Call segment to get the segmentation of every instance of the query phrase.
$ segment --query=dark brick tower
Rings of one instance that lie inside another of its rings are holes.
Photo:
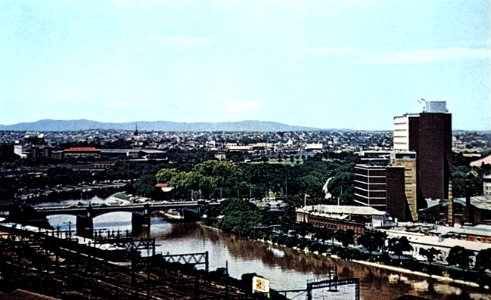
[[[419,121],[419,135],[415,151],[418,155],[417,164],[419,194],[424,198],[441,199],[448,199],[448,187],[451,174],[452,156],[452,141],[451,114],[447,113],[427,113],[425,112],[420,114]]]

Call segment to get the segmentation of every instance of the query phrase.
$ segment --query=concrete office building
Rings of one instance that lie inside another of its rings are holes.
[[[409,151],[416,143],[415,136],[409,134],[416,131],[417,119],[419,118],[419,114],[406,114],[402,116],[398,116],[394,117],[393,142],[393,146],[395,151]]]
[[[379,152],[380,157],[376,157],[376,152],[362,153],[360,159],[361,163],[355,166],[355,178],[354,183],[355,187],[354,200],[359,204],[377,209],[381,211],[385,211],[391,216],[400,220],[405,220],[410,219],[410,211],[406,202],[405,189],[405,168],[401,166],[394,166],[390,165],[389,153],[385,152]]]
[[[355,167],[355,190],[354,197],[355,201],[362,205],[372,207],[382,211],[386,210],[387,203],[386,194],[386,189],[387,167],[378,165],[369,165],[357,164]]]

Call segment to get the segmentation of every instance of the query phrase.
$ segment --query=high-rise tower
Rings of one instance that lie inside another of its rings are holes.
[[[417,156],[416,163],[418,208],[422,208],[426,206],[425,199],[448,199],[449,191],[449,180],[451,175],[452,155],[452,137],[451,114],[446,110],[446,101],[428,101],[423,112],[418,114],[408,114],[394,118],[394,149],[397,151],[415,151]]]

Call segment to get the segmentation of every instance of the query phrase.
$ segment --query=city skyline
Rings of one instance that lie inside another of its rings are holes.
[[[421,112],[423,107],[417,100],[423,98],[429,101],[447,101],[448,110],[453,114],[453,129],[491,130],[490,65],[490,34],[491,6],[489,1],[337,1],[145,1],[115,1],[63,2],[0,1],[0,123],[4,125],[48,119],[87,119],[106,122],[164,121],[183,122],[229,122],[252,120],[279,122],[290,125],[320,128],[341,128],[379,130],[392,130],[393,116],[409,113]]]

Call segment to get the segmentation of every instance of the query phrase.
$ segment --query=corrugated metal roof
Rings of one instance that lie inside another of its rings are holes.
[[[372,207],[365,206],[337,205],[313,205],[309,206],[306,206],[302,208],[297,209],[297,211],[302,211],[311,213],[326,214],[345,214],[350,215],[348,214],[355,215],[385,215],[386,213],[385,211],[381,211],[376,209]]]
[[[471,235],[491,237],[491,226],[482,224],[475,226],[450,227],[446,226],[435,226],[436,230],[434,230],[435,233],[445,235]]]
[[[475,207],[484,210],[491,210],[491,195],[483,195],[481,196],[472,196],[470,200],[471,200],[471,204]],[[424,211],[429,210],[434,207],[438,205],[445,207],[448,206],[448,199],[438,200],[426,199],[428,207],[426,208],[421,209],[418,211]],[[454,203],[458,203],[464,207],[466,207],[466,199],[461,197],[459,198],[454,198]]]
[[[491,210],[491,195],[485,195],[481,196],[472,196],[470,200],[472,205],[477,208],[484,210]],[[464,198],[455,198],[454,201],[465,206],[466,206],[466,199]]]
[[[422,234],[416,233],[411,233],[404,231],[400,231],[386,230],[387,236],[389,238],[397,238],[402,236],[406,237],[411,244],[418,244],[436,247],[447,248],[451,248],[455,246],[461,246],[467,249],[475,251],[481,251],[479,250],[490,248],[491,246],[489,243],[485,243],[481,242],[450,238],[445,238],[437,236],[430,236]]]

